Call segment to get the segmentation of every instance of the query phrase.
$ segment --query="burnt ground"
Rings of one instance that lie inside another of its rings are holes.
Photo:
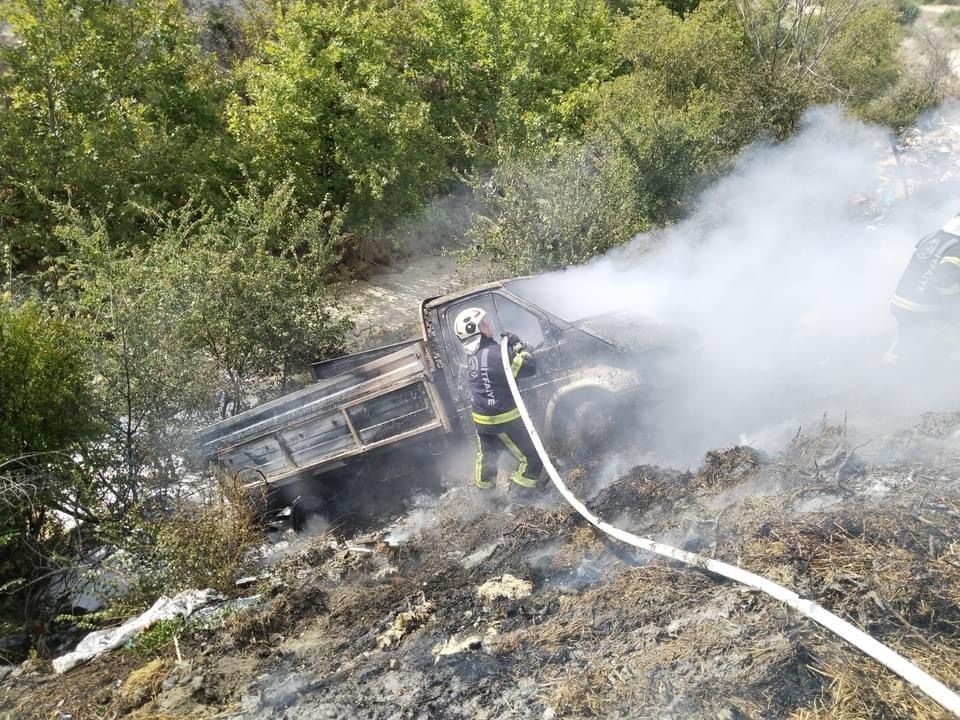
[[[936,718],[948,715],[881,667],[806,619],[763,595],[703,572],[638,553],[606,540],[563,504],[552,489],[535,507],[484,501],[473,488],[454,488],[389,525],[348,539],[329,531],[298,542],[255,589],[263,598],[256,607],[182,629],[178,643],[158,647],[153,660],[119,650],[58,677],[34,668],[0,684],[0,718],[151,718],[582,718]],[[824,426],[811,435],[799,435],[776,456],[740,447],[710,452],[695,472],[640,465],[601,488],[593,479],[607,474],[602,466],[575,468],[568,479],[602,517],[618,526],[751,569],[816,600],[898,650],[955,689],[960,684],[960,415],[930,415],[917,427],[856,448],[843,427]],[[517,578],[515,598],[479,596],[480,585],[507,574]]]

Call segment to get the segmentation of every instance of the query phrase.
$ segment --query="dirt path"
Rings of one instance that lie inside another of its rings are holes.
[[[346,286],[341,300],[344,307],[355,318],[355,328],[350,341],[351,349],[359,350],[381,343],[398,341],[419,333],[418,320],[419,305],[424,298],[442,295],[469,284],[470,280],[459,267],[455,256],[427,255],[398,260],[394,266],[377,266],[367,279],[352,281]]]
[[[457,254],[430,253],[396,258],[391,265],[374,265],[367,278],[350,281],[341,288],[341,306],[354,318],[355,328],[349,340],[349,350],[360,350],[386,343],[399,341],[420,334],[419,319],[420,303],[426,298],[435,297],[483,283],[504,275],[491,261],[476,261],[467,266],[461,264]]]

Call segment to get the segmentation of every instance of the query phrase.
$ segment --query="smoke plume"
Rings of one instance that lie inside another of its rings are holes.
[[[896,163],[888,132],[848,119],[835,109],[821,108],[808,114],[798,135],[779,145],[758,144],[744,152],[731,172],[703,195],[689,219],[656,234],[643,235],[590,264],[547,275],[534,285],[529,298],[568,320],[612,312],[628,312],[655,324],[687,330],[694,343],[672,369],[679,374],[668,402],[652,420],[657,430],[657,447],[664,461],[695,463],[707,448],[746,442],[775,448],[790,433],[826,414],[872,433],[921,411],[960,407],[960,388],[948,370],[909,373],[883,362],[884,353],[896,336],[896,324],[888,309],[891,295],[918,239],[940,227],[960,210],[956,157],[942,146],[922,141]],[[937,128],[948,127],[960,114],[956,108],[940,111]]]

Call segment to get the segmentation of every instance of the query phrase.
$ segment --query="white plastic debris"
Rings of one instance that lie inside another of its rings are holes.
[[[128,621],[119,627],[90,633],[80,642],[75,650],[53,660],[53,668],[56,673],[63,673],[82,663],[120,646],[143,630],[157,622],[179,616],[188,617],[198,608],[210,602],[217,595],[211,588],[202,590],[188,590],[180,593],[173,598],[161,597],[149,609],[139,616]]]

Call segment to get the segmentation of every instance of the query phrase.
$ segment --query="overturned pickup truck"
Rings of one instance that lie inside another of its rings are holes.
[[[609,315],[571,323],[528,300],[537,296],[537,278],[519,278],[423,301],[420,308],[421,337],[314,364],[314,384],[202,429],[200,446],[223,470],[236,474],[246,483],[267,487],[280,505],[302,495],[325,496],[351,494],[372,502],[377,495],[395,495],[402,478],[423,486],[464,438],[473,439],[466,353],[452,331],[454,318],[467,307],[482,307],[496,330],[518,334],[537,357],[538,374],[518,383],[536,422],[549,441],[568,442],[587,449],[605,440],[624,411],[639,425],[652,398],[658,372],[673,353],[672,344],[652,327],[646,328],[635,319]]]

